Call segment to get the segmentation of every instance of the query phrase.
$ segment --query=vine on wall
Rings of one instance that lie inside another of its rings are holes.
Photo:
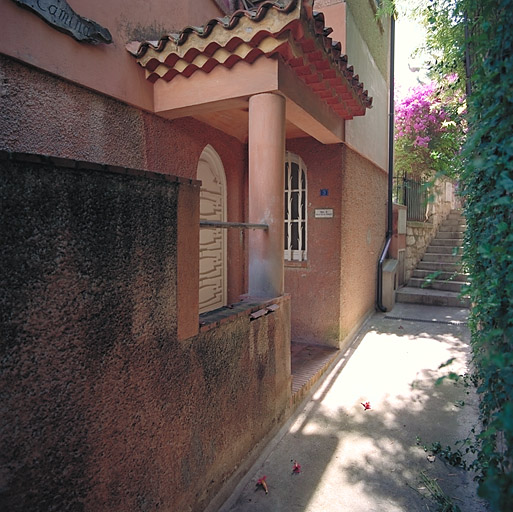
[[[468,20],[472,60],[471,91],[468,101],[469,112],[468,116],[469,130],[464,154],[466,164],[461,177],[467,222],[464,257],[472,279],[469,292],[472,300],[471,323],[472,343],[475,367],[475,378],[480,396],[482,428],[477,437],[477,456],[474,466],[478,471],[480,482],[479,493],[490,502],[494,510],[513,511],[513,30],[513,0],[460,0],[461,8]]]
[[[467,226],[463,259],[470,273],[471,283],[468,290],[472,303],[470,321],[473,367],[468,379],[476,385],[480,400],[481,425],[476,425],[473,439],[464,440],[456,458],[452,457],[449,461],[475,471],[479,486],[479,494],[487,500],[494,511],[504,512],[513,510],[513,29],[513,0],[430,0],[417,3],[417,13],[422,15],[428,28],[427,48],[434,57],[431,64],[431,78],[456,73],[461,89],[468,93],[466,117],[468,128],[463,148],[463,167],[460,177]],[[388,14],[405,6],[403,1],[384,0],[381,14]],[[469,464],[465,463],[461,451],[475,456]]]

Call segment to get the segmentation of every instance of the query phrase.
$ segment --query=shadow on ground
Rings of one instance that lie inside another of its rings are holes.
[[[438,456],[431,463],[425,451],[417,443],[418,436],[427,444],[438,440],[445,445],[466,437],[477,421],[477,401],[473,390],[447,380],[435,387],[434,382],[448,371],[464,374],[468,359],[468,332],[465,326],[435,324],[387,319],[378,314],[332,371],[267,458],[253,473],[241,493],[223,510],[280,512],[284,511],[321,512],[340,511],[363,512],[419,511],[440,510],[426,496],[426,490],[420,482],[421,471],[433,479],[463,512],[481,512],[487,508],[476,496],[472,474],[445,464]],[[256,483],[264,474],[269,488],[268,495]],[[301,474],[292,474],[292,466],[295,459],[301,464]],[[456,359],[444,370],[438,367],[452,357]],[[371,409],[366,411],[360,403],[370,401]]]

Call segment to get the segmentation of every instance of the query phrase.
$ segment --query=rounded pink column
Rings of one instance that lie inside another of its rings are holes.
[[[285,99],[278,94],[266,93],[252,96],[249,101],[249,133],[248,137],[249,157],[249,221],[253,223],[264,223],[269,225],[269,230],[250,230],[249,235],[249,295],[256,297],[275,297],[283,294],[284,284],[284,165],[285,143]]]

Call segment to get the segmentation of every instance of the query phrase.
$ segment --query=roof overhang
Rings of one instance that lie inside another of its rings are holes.
[[[323,13],[313,13],[311,0],[269,1],[261,3],[257,10],[237,10],[231,17],[214,19],[202,27],[188,27],[178,34],[164,36],[157,42],[132,43],[126,47],[145,70],[147,79],[154,83],[154,96],[155,112],[167,118],[193,116],[243,140],[247,137],[247,103],[250,96],[264,92],[275,92],[285,96],[287,103],[287,136],[294,137],[310,135],[325,143],[339,142],[343,140],[344,121],[364,114],[373,102],[351,67],[347,66],[347,57],[341,54],[340,45],[329,38],[332,29],[325,27]]]

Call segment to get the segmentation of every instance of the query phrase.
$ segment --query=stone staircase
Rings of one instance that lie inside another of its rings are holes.
[[[469,298],[461,295],[462,286],[468,282],[468,276],[462,272],[461,263],[461,255],[464,231],[466,226],[464,218],[458,210],[453,210],[440,226],[436,235],[427,248],[423,258],[418,264],[406,286],[396,291],[396,302],[457,307],[469,307]]]

